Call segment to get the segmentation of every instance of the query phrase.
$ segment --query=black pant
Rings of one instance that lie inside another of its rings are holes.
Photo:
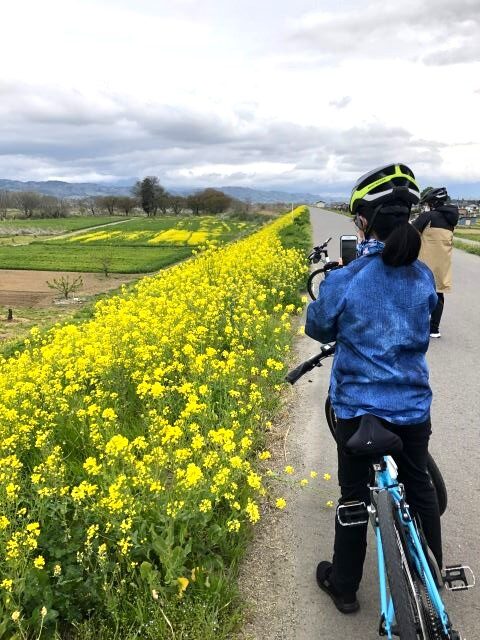
[[[430,333],[438,333],[441,319],[444,307],[444,294],[437,292],[438,300],[437,304],[434,310],[431,315],[430,322]]]
[[[420,517],[428,545],[434,554],[440,567],[442,567],[442,549],[440,516],[438,502],[434,487],[427,472],[428,443],[431,432],[430,421],[420,424],[398,426],[382,420],[383,425],[401,438],[403,442],[403,452],[394,457],[398,467],[398,480],[404,484],[408,503],[412,512]],[[340,593],[356,592],[361,581],[367,544],[367,525],[348,527],[341,527],[336,517],[333,568],[330,580]],[[338,477],[341,490],[340,504],[354,499],[370,503],[369,488],[371,460],[364,456],[355,457],[346,455],[344,451],[345,444],[358,427],[361,418],[347,419],[337,419]]]

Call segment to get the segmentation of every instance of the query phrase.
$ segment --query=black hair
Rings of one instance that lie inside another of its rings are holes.
[[[369,233],[374,232],[378,239],[385,243],[382,255],[383,262],[387,265],[395,267],[410,265],[418,258],[421,246],[421,237],[419,232],[409,223],[410,207],[404,203],[398,202],[381,205],[379,209],[367,208],[358,213],[368,220]]]

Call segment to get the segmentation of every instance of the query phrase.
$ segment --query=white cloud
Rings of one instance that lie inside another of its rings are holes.
[[[418,174],[480,181],[478,110],[478,94],[480,6],[477,0],[403,0],[359,0],[341,3],[323,0],[321,12],[315,0],[226,3],[219,0],[183,0],[174,3],[164,0],[60,0],[18,0],[3,7],[3,23],[19,27],[3,29],[0,52],[9,63],[0,74],[0,177],[33,178],[62,177],[79,180],[139,176],[153,173],[170,182],[186,184],[189,179],[214,184],[228,179],[239,184],[319,185],[344,184],[382,161],[400,160],[411,163]]]

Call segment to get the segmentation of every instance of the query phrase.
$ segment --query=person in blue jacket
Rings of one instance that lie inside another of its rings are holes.
[[[346,266],[330,272],[320,287],[318,299],[309,305],[305,329],[307,335],[323,343],[336,341],[329,393],[337,419],[338,477],[341,490],[340,504],[354,500],[369,503],[369,460],[365,457],[353,457],[345,454],[344,445],[357,429],[362,415],[371,413],[381,419],[383,425],[403,440],[403,452],[396,457],[400,481],[404,483],[411,510],[420,517],[427,541],[440,568],[443,564],[439,507],[435,491],[427,471],[428,444],[431,432],[430,411],[432,395],[426,358],[430,334],[430,315],[438,303],[434,279],[429,268],[417,259],[421,245],[420,233],[409,223],[411,206],[420,200],[420,192],[414,174],[406,165],[398,163],[376,169],[361,177],[353,189],[349,207],[359,231],[358,257]],[[327,592],[342,613],[352,613],[360,608],[356,594],[361,581],[366,549],[367,526],[342,527],[336,518],[333,560],[320,562],[317,568],[317,584]]]

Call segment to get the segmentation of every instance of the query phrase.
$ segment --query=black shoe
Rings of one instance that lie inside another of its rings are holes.
[[[332,564],[327,561],[322,561],[317,565],[316,575],[317,583],[321,590],[322,590],[330,596],[338,610],[345,614],[353,613],[359,610],[360,605],[356,597],[355,593],[340,594],[330,582],[329,578],[332,568]]]

